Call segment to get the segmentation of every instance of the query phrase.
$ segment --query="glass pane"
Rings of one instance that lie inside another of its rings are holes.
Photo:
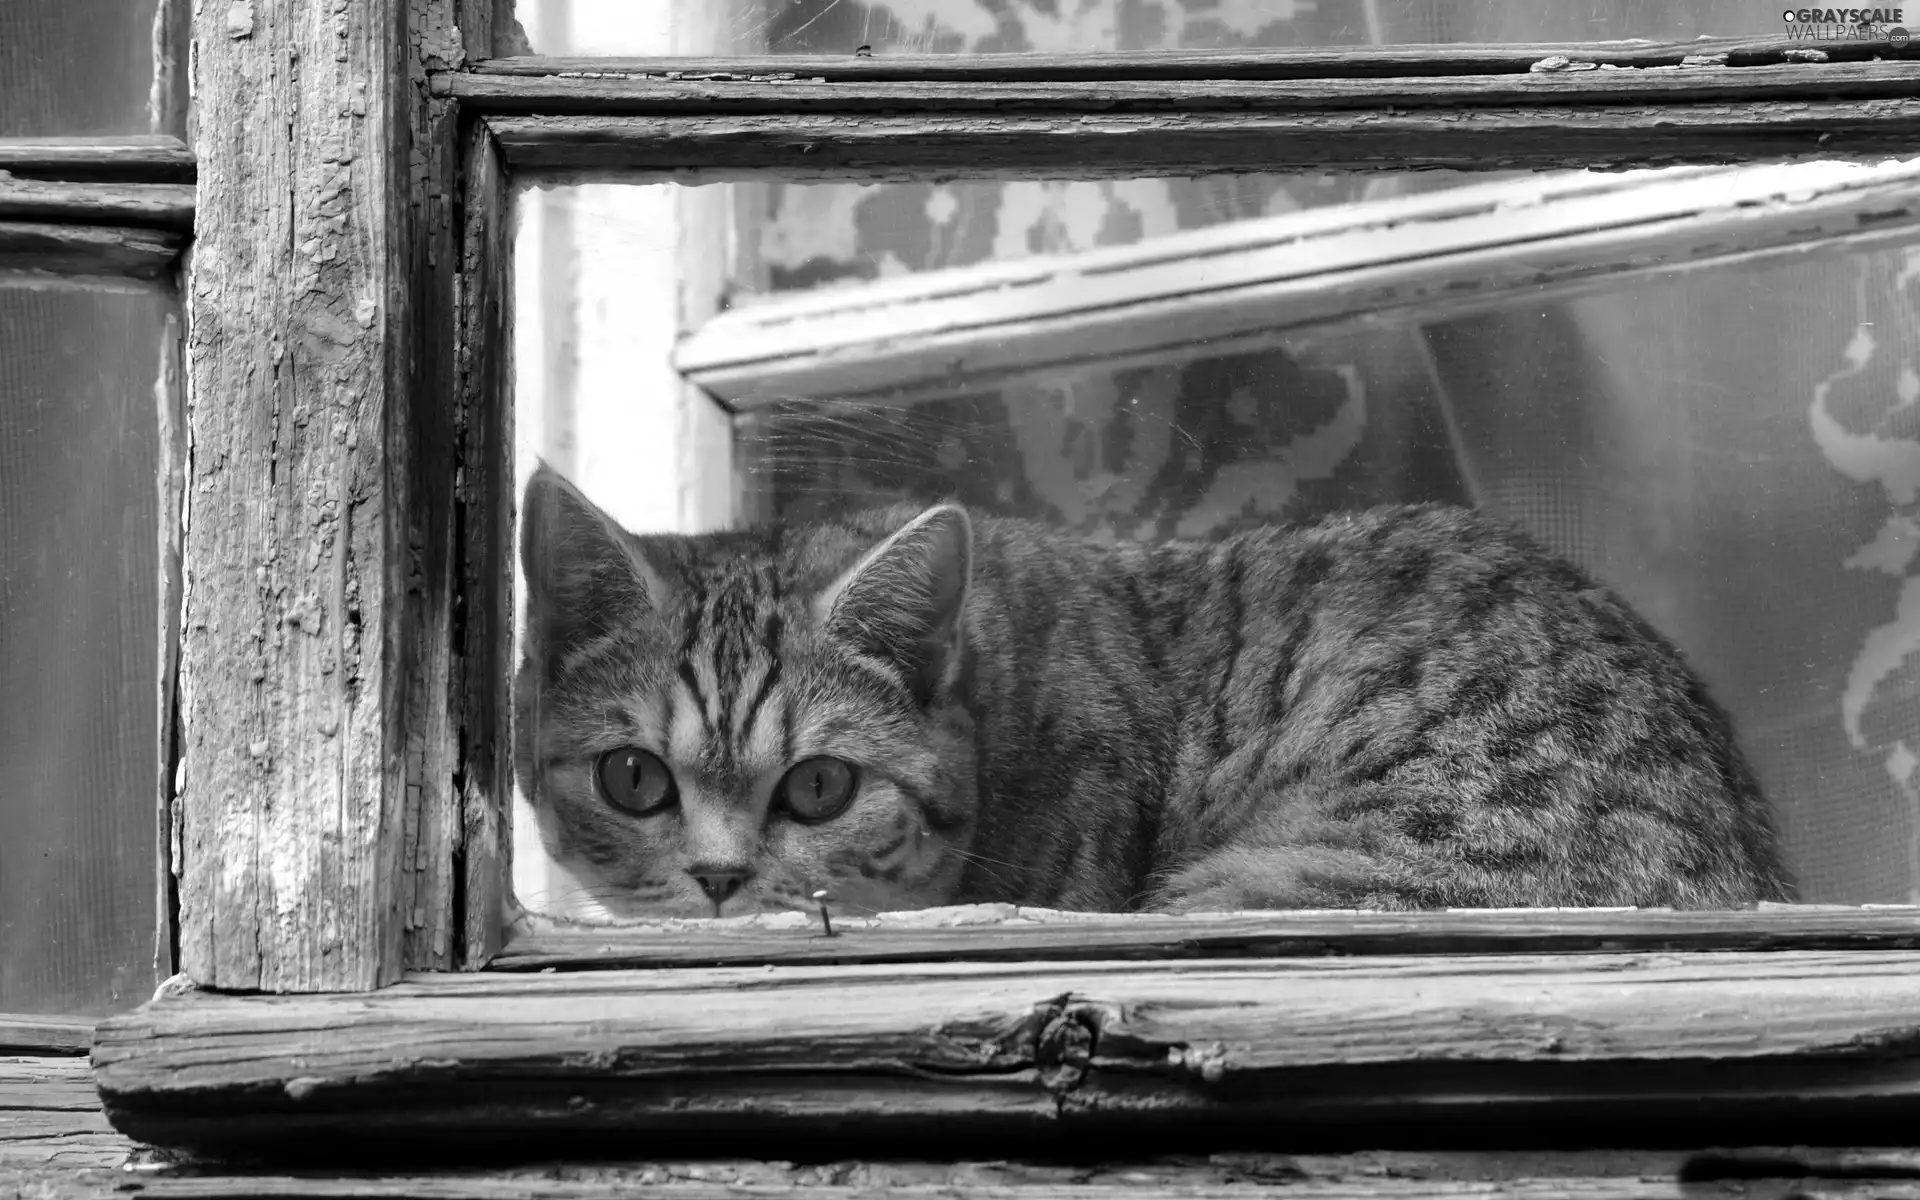
[[[938,903],[1002,901],[1061,908],[1179,907],[1167,879],[1191,882],[1190,903],[1228,908],[1672,904],[1912,902],[1920,894],[1920,592],[1911,571],[1920,536],[1920,246],[1645,275],[1581,294],[1509,297],[1464,316],[1348,321],[1143,363],[1118,339],[1110,363],[1021,373],[907,398],[747,395],[733,417],[676,375],[675,343],[712,311],[1039,254],[1071,254],[1308,209],[1327,211],[1463,181],[1430,175],[880,185],[568,186],[522,193],[516,249],[516,424],[526,514],[516,889],[528,908],[581,919],[724,916],[805,923],[812,890],[827,890],[843,919]],[[1533,624],[1481,544],[1451,526],[1384,517],[1381,558],[1339,533],[1353,513],[1410,502],[1478,509],[1535,539],[1536,584],[1571,624]],[[968,576],[951,574],[954,537],[887,538],[946,500],[964,504],[974,531]],[[1283,564],[1330,537],[1374,582],[1343,592]],[[898,711],[860,707],[861,671],[893,682]],[[1239,556],[1177,547],[1279,528]],[[1793,889],[1766,886],[1765,821]],[[1196,873],[1237,864],[1256,878],[1201,889]],[[1602,602],[1552,560],[1574,564],[1618,597]],[[785,542],[686,539],[728,526]],[[831,623],[848,594],[871,606],[865,622]],[[816,654],[859,659],[829,686]],[[538,458],[580,491],[534,476]]]
[[[183,16],[178,0],[169,0],[162,16],[159,0],[9,0],[0,11],[0,136],[106,136],[180,132],[185,96],[184,71],[175,69]]]
[[[158,291],[0,282],[0,1011],[102,1015],[144,1002],[154,985],[157,772],[158,592],[158,379],[172,335],[174,300]]]
[[[1674,41],[1706,36],[1746,37],[1792,33],[1812,39],[1859,36],[1853,29],[1785,22],[1781,5],[1753,0],[1679,0],[1661,5],[1628,0],[1523,5],[1504,0],[1039,0],[893,0],[883,4],[838,0],[732,0],[732,4],[627,5],[611,0],[517,0],[518,30],[510,19],[502,52],[558,55],[773,54],[852,54],[865,46],[872,54],[1025,52],[1062,53],[1141,50],[1439,43],[1649,40]]]

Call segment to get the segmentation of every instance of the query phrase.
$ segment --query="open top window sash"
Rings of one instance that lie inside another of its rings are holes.
[[[1029,373],[1169,363],[1274,347],[1315,326],[1454,317],[1513,302],[1621,286],[1636,279],[1821,253],[1856,252],[1920,237],[1920,160],[1869,165],[1835,162],[1528,178],[1238,222],[1144,240],[1124,247],[1000,262],[752,301],[717,316],[680,345],[675,362],[688,378],[740,412],[792,395],[855,399],[912,399],[982,388]]]

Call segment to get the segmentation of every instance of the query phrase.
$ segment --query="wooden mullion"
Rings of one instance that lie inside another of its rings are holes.
[[[439,516],[422,439],[444,397],[414,388],[421,330],[434,327],[424,304],[433,164],[428,120],[416,107],[425,79],[408,61],[406,0],[363,0],[324,9],[292,0],[254,0],[199,37],[195,53],[199,195],[192,286],[188,289],[190,509],[184,544],[186,602],[180,674],[180,969],[200,983],[241,990],[372,988],[401,974],[404,928],[422,910],[451,904],[412,885],[418,863],[401,860],[401,838],[420,802],[408,774],[421,760],[410,741],[441,727],[409,699],[446,693],[417,677],[445,667],[447,654],[419,639],[434,637],[433,606],[449,599]]]
[[[1747,37],[1705,37],[1692,40],[1299,47],[1219,50],[1152,50],[1116,52],[958,54],[808,55],[609,57],[504,56],[475,64],[476,71],[492,75],[643,75],[691,80],[745,79],[783,76],[836,82],[934,80],[989,82],[1211,79],[1316,79],[1530,73],[1536,64],[1556,59],[1617,67],[1676,67],[1692,62],[1744,67],[1804,61],[1847,62],[1920,57],[1912,41],[1897,45],[1886,39],[1808,42],[1783,34]]]

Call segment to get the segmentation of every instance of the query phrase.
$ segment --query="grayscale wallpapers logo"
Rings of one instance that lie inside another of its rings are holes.
[[[1911,36],[1904,26],[1904,10],[1900,8],[1802,8],[1783,10],[1782,17],[1787,26],[1788,36],[1800,40],[1837,41],[1886,41],[1895,46],[1904,46]]]

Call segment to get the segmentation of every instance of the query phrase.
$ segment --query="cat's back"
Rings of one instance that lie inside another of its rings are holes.
[[[1655,903],[1694,906],[1747,902],[1784,895],[1766,808],[1728,719],[1676,648],[1615,593],[1505,521],[1460,508],[1425,504],[1341,514],[1310,525],[1246,531],[1165,560],[1190,576],[1196,600],[1178,655],[1189,689],[1186,727],[1190,744],[1204,744],[1184,785],[1193,824],[1219,824],[1221,796],[1257,803],[1287,780],[1309,782],[1319,808],[1303,826],[1351,837],[1364,826],[1380,860],[1414,865],[1398,890],[1419,905]]]

